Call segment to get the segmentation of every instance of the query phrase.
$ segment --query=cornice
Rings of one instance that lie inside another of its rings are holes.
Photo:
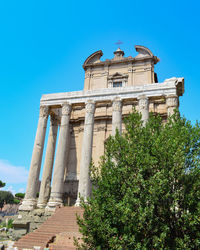
[[[132,64],[139,62],[145,62],[150,60],[155,64],[160,60],[155,56],[148,56],[139,58],[133,57],[129,56],[131,57],[125,57],[119,60],[114,60],[110,59],[112,60],[107,59],[107,60],[94,63],[88,63],[86,66],[84,63],[83,67],[86,71],[87,68],[91,68],[99,66],[108,66],[120,64],[125,63],[134,63]]]
[[[60,93],[51,94],[43,95],[40,102],[41,105],[54,106],[58,107],[62,105],[63,103],[68,102],[71,104],[83,104],[89,101],[89,100],[93,100],[94,102],[111,101],[117,97],[121,99],[137,99],[141,95],[145,95],[148,97],[155,97],[162,96],[175,95],[182,96],[184,92],[184,78],[170,78],[172,79],[167,79],[162,83],[156,83],[138,86],[125,87],[113,88],[101,89],[97,90],[79,91]]]
[[[136,44],[135,48],[138,53],[139,54],[135,57],[130,56],[128,57],[121,57],[118,59],[115,58],[111,59],[107,59],[104,61],[100,61],[101,56],[102,58],[103,52],[100,50],[95,52],[88,57],[85,61],[83,65],[84,70],[88,69],[86,68],[91,68],[101,66],[107,66],[125,63],[130,63],[145,62],[149,60],[151,60],[155,65],[158,61],[159,63],[159,59],[156,55],[155,57],[152,52],[147,48],[143,46],[137,45]]]

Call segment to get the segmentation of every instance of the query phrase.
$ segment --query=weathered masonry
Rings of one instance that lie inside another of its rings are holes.
[[[150,50],[142,46],[135,46],[138,55],[135,57],[125,57],[124,53],[121,49],[117,49],[114,53],[114,58],[109,60],[101,61],[102,51],[98,51],[89,56],[86,60],[83,65],[85,72],[84,90],[82,91],[43,95],[40,102],[40,111],[38,124],[29,175],[25,198],[19,210],[28,211],[38,207],[51,211],[58,205],[65,203],[69,205],[79,205],[79,194],[86,200],[91,191],[91,186],[89,176],[89,165],[92,158],[96,165],[100,157],[104,152],[104,141],[109,135],[114,134],[117,128],[120,132],[124,129],[123,122],[123,118],[129,114],[134,107],[141,112],[144,122],[148,121],[149,112],[159,113],[165,121],[179,105],[179,96],[182,96],[184,92],[184,78],[174,78],[166,79],[163,83],[158,83],[156,74],[154,71],[154,66],[159,60]],[[50,121],[50,125],[46,151],[46,155],[43,156],[43,151],[48,118]],[[39,179],[42,157],[45,157],[42,178],[40,183]],[[35,198],[39,188],[39,199]]]

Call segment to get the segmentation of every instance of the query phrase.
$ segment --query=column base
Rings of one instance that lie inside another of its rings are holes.
[[[81,199],[79,198],[78,197],[74,206],[76,207],[80,207],[81,205]],[[88,201],[85,197],[84,199],[84,203],[88,203]]]
[[[81,206],[81,202],[80,198],[77,198],[76,202],[74,206],[76,207],[80,207]]]
[[[63,205],[63,201],[60,199],[55,200],[51,199],[47,204],[46,209],[45,207],[45,211],[50,212],[57,210],[56,209],[56,207],[62,207]]]
[[[44,202],[39,202],[38,204],[37,202],[37,207],[40,208],[45,208],[47,205],[47,201],[46,203]]]
[[[37,203],[36,199],[24,199],[22,203],[19,207],[19,211],[30,211],[35,209],[37,204]]]

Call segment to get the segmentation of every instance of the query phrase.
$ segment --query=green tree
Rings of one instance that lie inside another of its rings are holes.
[[[11,192],[7,191],[0,191],[0,208],[2,209],[5,203],[8,204],[13,204],[14,201],[14,197]]]
[[[0,188],[5,186],[5,182],[4,184],[0,179]]]
[[[17,193],[16,192],[15,197],[19,199],[23,199],[25,197],[25,193]]]
[[[15,198],[14,199],[13,204],[19,204],[20,202],[20,200]]]
[[[167,123],[164,124],[159,116],[150,115],[150,119],[144,127],[139,113],[134,112],[125,120],[126,132],[121,136],[117,132],[115,137],[111,137],[106,141],[105,148],[105,153],[100,162],[100,167],[91,166],[91,176],[94,186],[92,197],[85,204],[82,200],[82,206],[84,210],[83,218],[78,218],[79,229],[83,236],[83,243],[80,247],[86,249],[200,249],[200,127],[198,123],[193,126],[190,122],[176,114],[168,119]]]

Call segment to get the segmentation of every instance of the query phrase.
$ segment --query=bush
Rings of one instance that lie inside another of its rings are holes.
[[[146,125],[144,126],[138,113],[135,112],[128,117],[125,123],[126,131],[121,137],[118,132],[115,137],[111,137],[106,141],[105,152],[100,164],[100,168],[92,166],[91,177],[96,188],[93,191],[92,196],[87,203],[82,202],[82,206],[84,210],[83,218],[78,218],[78,222],[83,238],[83,243],[80,247],[84,249],[200,249],[200,127],[198,123],[193,126],[190,122],[176,114],[170,118],[166,124],[163,124],[161,118],[151,115]]]
[[[0,179],[0,188],[5,186],[5,182],[4,184]]]
[[[5,203],[6,204],[13,204],[14,200],[14,197],[11,192],[7,191],[0,191],[0,209],[1,207],[1,210]]]
[[[13,219],[9,219],[7,225],[6,224],[7,229],[13,228]]]
[[[9,219],[6,225],[6,221],[4,221],[0,224],[0,228],[6,227],[8,229],[13,228],[13,219]]]

